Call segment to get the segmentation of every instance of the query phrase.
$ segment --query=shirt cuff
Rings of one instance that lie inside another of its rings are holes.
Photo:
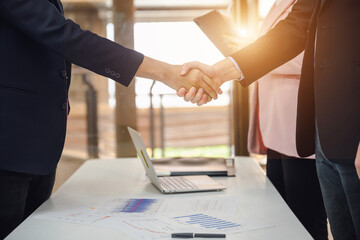
[[[230,57],[226,57],[231,60],[231,61],[234,65],[236,69],[240,72],[241,76],[239,79],[236,80],[241,81],[245,78],[240,68],[237,63],[233,58],[229,56]]]

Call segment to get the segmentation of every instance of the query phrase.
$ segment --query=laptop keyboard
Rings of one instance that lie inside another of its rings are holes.
[[[166,190],[181,190],[179,191],[186,190],[194,190],[198,189],[198,187],[184,177],[162,177],[158,178],[160,182],[162,187]]]

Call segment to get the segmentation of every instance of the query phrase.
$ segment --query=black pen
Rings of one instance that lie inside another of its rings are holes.
[[[219,234],[201,233],[174,233],[170,236],[173,238],[226,238],[226,234]]]

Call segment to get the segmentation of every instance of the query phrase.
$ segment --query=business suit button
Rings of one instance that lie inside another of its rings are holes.
[[[120,73],[116,73],[115,76],[115,78],[120,78]]]
[[[67,73],[64,69],[62,72],[61,70],[61,75],[63,78],[67,78]]]
[[[67,102],[63,102],[61,106],[62,110],[66,110],[67,108]]]
[[[106,68],[105,71],[106,74],[109,74],[111,70],[108,68]]]
[[[110,74],[111,76],[115,76],[115,72],[113,71],[111,71]]]

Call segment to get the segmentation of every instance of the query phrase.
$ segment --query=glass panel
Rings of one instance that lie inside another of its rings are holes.
[[[187,62],[196,60],[208,64],[212,64],[223,59],[223,56],[211,42],[193,22],[155,22],[151,23],[135,23],[135,49],[147,55],[162,61],[180,65]],[[136,90],[137,98],[137,108],[149,108],[149,102],[145,95],[149,94],[150,87],[152,82],[147,79],[137,78]],[[165,107],[194,107],[193,104],[184,102],[182,99],[174,96],[174,98],[169,98],[164,104]],[[174,94],[174,90],[157,81],[153,90],[153,94]],[[225,105],[229,104],[228,94],[224,94],[216,101],[211,102],[209,105],[214,106]],[[229,88],[229,84],[222,87],[225,93]]]
[[[229,155],[229,143],[230,139],[229,134],[229,105],[230,101],[229,92],[229,84],[222,86],[224,93],[219,99],[210,103],[203,107],[198,107],[194,104],[188,103],[176,96],[175,91],[161,83],[157,82],[153,89],[153,93],[155,148],[155,157],[161,156],[161,142],[164,142],[165,152],[166,156],[182,155],[183,156],[195,155],[208,156],[224,156]],[[135,23],[135,49],[147,55],[160,60],[174,64],[184,64],[182,63],[196,60],[208,64],[212,64],[224,58],[216,48],[193,22],[151,22],[147,23]],[[150,122],[149,110],[150,104],[150,89],[152,82],[147,79],[137,78],[136,87],[136,103],[138,110],[138,127],[143,137],[147,147],[151,147]],[[162,127],[161,120],[161,116],[164,117]],[[211,152],[208,146],[212,146],[213,150]],[[163,107],[163,112],[161,112],[161,104]]]

